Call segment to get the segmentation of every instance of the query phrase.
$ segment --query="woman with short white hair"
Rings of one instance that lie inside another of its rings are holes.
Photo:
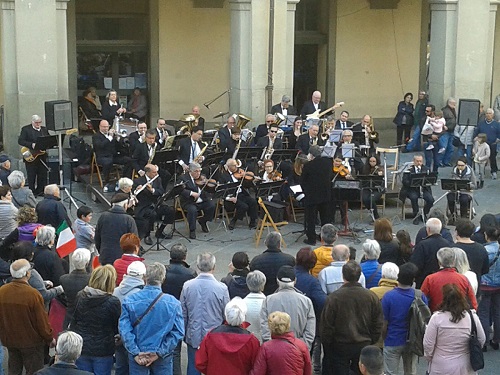
[[[366,239],[362,246],[365,261],[361,263],[362,272],[365,277],[366,281],[366,288],[371,288],[377,286],[379,281],[381,278],[381,271],[382,265],[378,261],[381,253],[381,249],[380,245],[377,240]]]
[[[263,302],[266,298],[263,292],[266,281],[266,276],[260,270],[254,270],[256,271],[249,272],[246,278],[246,283],[250,292],[243,300],[246,304],[247,308],[246,321],[251,324],[247,329],[257,337],[260,342],[262,342],[262,338],[260,322],[260,313]]]
[[[260,344],[256,337],[246,330],[243,325],[247,309],[245,302],[239,297],[235,297],[225,306],[225,314],[226,322],[208,333],[202,341],[199,349],[196,353],[195,363],[197,370],[207,375],[217,375],[222,373],[226,373],[234,375],[241,375],[248,374],[252,368],[253,364],[258,352]],[[226,348],[233,348],[227,351]]]
[[[18,209],[13,205],[12,200],[12,195],[9,186],[0,186],[0,238],[4,238],[17,228],[17,223],[16,218],[18,213]]]
[[[65,273],[61,259],[52,248],[54,246],[55,236],[55,229],[49,225],[39,227],[36,234],[35,243],[36,245],[33,259],[34,267],[40,274],[44,280],[50,280],[54,286],[60,285],[60,277]]]
[[[29,188],[25,186],[25,178],[24,173],[18,170],[14,170],[8,177],[8,181],[11,188],[11,192],[13,197],[12,200],[13,204],[18,208],[27,205],[33,208],[37,207],[36,206],[37,202],[33,193]]]

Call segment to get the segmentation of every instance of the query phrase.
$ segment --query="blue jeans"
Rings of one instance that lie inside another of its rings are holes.
[[[4,351],[3,347],[0,341],[0,375],[4,375],[3,367]]]
[[[446,137],[447,143],[446,150],[442,159],[442,163],[445,164],[450,164],[454,151],[454,147],[452,143],[453,141],[453,137],[450,133],[446,132],[446,133],[442,135],[442,137]],[[444,140],[443,138],[443,142],[444,144]]]
[[[195,364],[195,356],[198,349],[195,348],[188,344],[187,345],[188,362],[187,371],[187,375],[201,375],[201,373],[196,369]]]
[[[130,375],[140,375],[144,374],[147,375],[151,374],[158,375],[172,375],[173,371],[172,362],[172,355],[170,355],[165,358],[159,358],[155,361],[148,367],[139,365],[131,354],[128,355],[129,363]]]
[[[116,347],[115,352],[115,375],[128,375],[129,373],[129,354],[123,345],[121,345]]]
[[[113,367],[113,356],[97,357],[85,356],[81,355],[76,361],[76,365],[78,369],[91,372],[95,375],[110,375]]]
[[[493,340],[496,342],[500,342],[500,290],[495,290],[493,291],[481,291],[481,299],[479,303],[478,310],[478,315],[484,331],[488,342],[488,340],[491,324],[493,321]]]
[[[406,150],[409,152],[416,151],[420,151],[421,147],[421,130],[420,126],[416,125],[414,128],[414,132],[412,138],[412,139],[406,146]]]

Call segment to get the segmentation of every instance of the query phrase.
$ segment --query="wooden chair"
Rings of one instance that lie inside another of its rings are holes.
[[[180,198],[178,196],[175,198],[174,207],[175,211],[181,213],[182,219],[184,222],[188,232],[189,234],[189,224],[187,218],[187,211],[185,211],[182,207],[180,202]],[[204,214],[202,210],[199,210],[198,212],[197,219],[198,219],[204,216]]]
[[[290,196],[289,194],[289,202],[292,214],[293,220],[296,224],[297,222],[296,214],[300,212],[304,212],[304,208],[299,206],[295,207],[294,203],[298,202],[295,197],[291,194]]]
[[[399,168],[399,148],[387,148],[377,147],[376,150],[377,155],[378,155],[381,162],[383,166],[383,163],[384,159],[382,154],[393,154],[394,156],[394,164],[390,165],[388,163],[387,167],[387,171],[396,172]],[[392,190],[394,190],[396,182],[396,174],[392,172]],[[386,176],[387,179],[390,176]]]
[[[101,190],[103,187],[103,182],[100,170],[101,167],[97,164],[95,152],[92,152],[91,166],[90,175],[90,185],[92,185],[94,170],[97,175],[97,176]],[[110,173],[115,173],[115,177],[117,181],[120,177],[119,169],[118,165],[113,164],[113,166]]]
[[[382,201],[382,204],[376,204],[377,210],[382,210],[382,212],[381,216],[385,216],[386,200],[386,193],[383,193],[381,197]],[[360,213],[360,220],[362,220],[363,216],[363,211],[365,207],[361,202]]]
[[[256,247],[258,247],[261,239],[264,228],[272,227],[276,232],[280,232],[278,228],[280,226],[286,225],[289,223],[285,221],[276,223],[275,223],[263,201],[259,196],[258,203],[264,212],[264,217],[260,221],[255,234],[256,242]],[[286,244],[283,238],[281,240],[284,248]]]

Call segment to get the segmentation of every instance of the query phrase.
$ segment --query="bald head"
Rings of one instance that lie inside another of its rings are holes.
[[[28,260],[24,259],[20,259],[13,262],[10,267],[10,272],[13,278],[16,279],[20,279],[24,278],[28,276],[28,272],[31,268],[31,266]]]
[[[335,261],[348,261],[349,259],[350,252],[349,247],[343,244],[341,244],[333,246],[332,251],[332,259]]]
[[[314,91],[312,95],[312,99],[313,103],[318,104],[321,100],[321,92],[319,91]]]

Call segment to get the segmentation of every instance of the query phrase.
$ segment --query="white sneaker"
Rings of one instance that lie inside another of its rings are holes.
[[[492,179],[495,180],[497,179],[497,174],[498,173],[494,172],[492,174]]]
[[[109,188],[108,190],[108,186],[104,186],[103,191],[103,192],[107,193],[105,192],[108,192]]]
[[[296,199],[297,201],[301,201],[305,196],[305,194],[301,194],[297,196]]]
[[[440,154],[444,153],[446,149],[444,148],[440,148],[438,151],[439,155]]]
[[[430,150],[434,149],[434,145],[430,144],[432,145],[429,145],[426,149],[426,150]]]

